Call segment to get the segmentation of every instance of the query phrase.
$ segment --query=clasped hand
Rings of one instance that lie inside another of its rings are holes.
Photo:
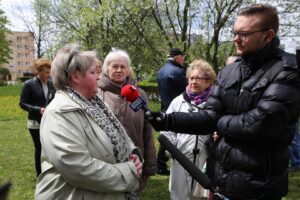
[[[140,160],[138,156],[135,154],[131,154],[129,158],[135,165],[136,167],[137,173],[140,177],[142,174],[142,172],[143,164]]]

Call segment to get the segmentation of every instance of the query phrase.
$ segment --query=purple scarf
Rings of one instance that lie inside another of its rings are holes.
[[[200,103],[206,102],[207,99],[209,95],[211,90],[211,86],[209,86],[206,90],[199,94],[200,93],[194,93],[190,91],[188,86],[187,86],[185,91],[188,97],[191,101],[192,102],[196,104],[197,105],[202,104]]]

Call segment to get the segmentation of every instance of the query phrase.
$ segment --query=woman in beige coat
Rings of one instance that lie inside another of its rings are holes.
[[[135,113],[129,106],[130,103],[121,97],[121,88],[126,84],[136,84],[131,75],[130,60],[129,55],[124,50],[114,49],[105,57],[102,68],[102,72],[98,81],[98,86],[99,88],[98,95],[103,102],[109,107],[124,127],[128,135],[136,146],[141,149],[144,159],[143,173],[140,179],[140,191],[143,190],[149,177],[156,173],[156,157],[153,130],[151,126],[144,116],[144,111],[141,109]],[[139,88],[139,94],[147,103],[147,95],[143,90]]]
[[[47,108],[43,116],[41,123],[41,132],[42,154],[41,158],[42,172],[38,179],[35,194],[35,199],[40,200],[75,200],[79,199],[96,200],[124,200],[138,199],[135,192],[138,187],[138,181],[142,171],[142,167],[141,156],[138,149],[134,146],[123,127],[116,118],[104,104],[95,94],[97,93],[97,80],[99,79],[96,73],[96,62],[95,64],[96,53],[92,51],[80,52],[76,46],[69,46],[60,50],[53,62],[52,69],[52,74],[54,86],[58,90],[53,101]]]

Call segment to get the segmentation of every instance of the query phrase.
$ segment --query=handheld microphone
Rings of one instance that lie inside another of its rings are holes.
[[[212,192],[214,193],[215,191],[214,186],[213,188],[212,182],[208,176],[206,175],[198,168],[186,157],[184,155],[180,150],[167,139],[167,137],[161,134],[160,136],[159,134],[158,140],[172,156],[175,159],[179,162],[186,171],[190,173],[190,174],[200,185],[206,189],[208,189]]]
[[[148,108],[144,99],[140,96],[139,95],[137,87],[134,86],[129,84],[126,84],[121,90],[121,96],[125,98],[127,100],[125,101],[131,102],[130,107],[130,108],[136,112],[141,109],[143,109],[147,115],[147,112],[151,112],[149,108]]]

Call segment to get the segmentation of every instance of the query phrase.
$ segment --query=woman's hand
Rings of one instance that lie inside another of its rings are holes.
[[[136,167],[138,175],[141,176],[142,174],[143,163],[140,161],[139,157],[135,154],[131,154],[129,158],[132,162],[133,161]]]

